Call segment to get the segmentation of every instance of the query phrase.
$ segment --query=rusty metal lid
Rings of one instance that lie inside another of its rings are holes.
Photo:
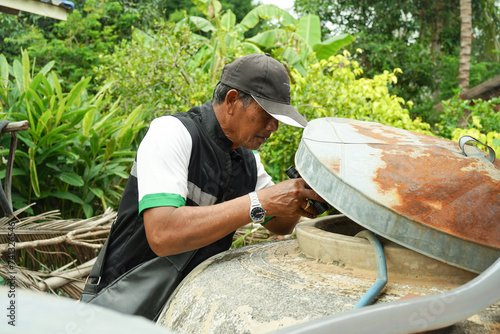
[[[339,118],[324,118],[311,121],[305,129],[295,160],[298,171],[310,186],[329,203],[354,221],[377,234],[418,252],[458,267],[477,273],[482,272],[500,257],[500,163],[497,158],[492,164],[481,150],[473,146],[465,146],[465,155],[456,143],[451,141],[375,123]]]

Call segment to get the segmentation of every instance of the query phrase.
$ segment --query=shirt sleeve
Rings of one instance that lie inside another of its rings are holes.
[[[181,121],[174,117],[170,116],[164,116],[153,120],[147,133],[140,144],[137,155],[137,171],[139,198],[139,215],[147,208],[163,206],[173,206],[177,207],[185,205],[188,191],[187,183],[188,169],[192,146],[192,140],[190,134]]]
[[[266,188],[275,184],[273,182],[271,177],[265,170],[260,158],[260,156],[257,151],[254,151],[256,163],[257,165],[257,176],[256,191]]]

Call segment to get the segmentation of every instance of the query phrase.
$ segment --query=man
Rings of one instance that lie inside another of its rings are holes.
[[[290,104],[290,90],[288,74],[284,66],[268,55],[255,54],[240,58],[225,67],[213,95],[213,100],[183,113],[158,118],[153,121],[138,150],[137,157],[119,207],[117,219],[110,233],[103,269],[97,289],[101,290],[121,276],[142,263],[158,257],[165,257],[175,263],[178,254],[184,263],[176,266],[182,273],[182,277],[203,261],[216,254],[229,249],[235,230],[251,222],[262,223],[270,231],[277,234],[290,234],[301,216],[312,218],[317,215],[307,199],[322,200],[314,191],[308,188],[302,179],[292,179],[274,185],[255,152],[278,127],[278,121],[294,126],[303,127],[308,123]]]

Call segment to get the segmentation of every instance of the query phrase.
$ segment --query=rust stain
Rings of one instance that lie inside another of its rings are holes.
[[[327,157],[329,158],[321,159],[320,159],[329,169],[335,173],[335,174],[340,175],[341,169],[341,159],[339,158]]]
[[[353,123],[354,130],[363,135],[374,139],[384,143],[392,145],[396,144],[407,144],[416,145],[414,144],[437,146],[435,145],[448,146],[456,146],[459,151],[458,144],[448,140],[402,129],[395,128],[381,124],[375,123],[369,123],[369,126],[365,123]]]
[[[484,172],[476,172],[476,164],[442,152],[437,153],[436,150],[429,150],[429,156],[422,156],[415,158],[397,152],[385,151],[382,155],[382,160],[386,163],[386,167],[378,170],[374,181],[378,184],[382,192],[387,192],[396,189],[399,199],[399,205],[393,206],[393,209],[412,219],[462,238],[495,247],[500,249],[500,183],[495,181]]]
[[[381,150],[381,159],[386,165],[378,170],[374,179],[382,194],[396,192],[399,202],[391,208],[414,220],[464,239],[500,249],[500,172],[498,158],[489,169],[476,159],[461,155],[457,143],[416,133],[410,133],[419,142],[411,141],[414,146],[408,145],[408,138],[399,129],[393,130],[389,127],[382,126],[383,131],[375,131],[370,127],[355,128],[360,134],[377,139],[378,143],[367,145]]]
[[[496,158],[495,159],[493,162],[493,164],[499,171],[500,169],[500,159]]]

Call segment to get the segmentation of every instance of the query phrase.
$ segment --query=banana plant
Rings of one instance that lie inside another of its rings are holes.
[[[200,31],[202,34],[193,33],[193,38],[198,42],[202,42],[202,47],[193,59],[193,66],[202,67],[211,73],[215,79],[219,69],[223,67],[225,63],[233,60],[239,56],[252,53],[262,53],[263,51],[254,43],[245,40],[244,34],[258,24],[261,20],[276,21],[283,25],[295,25],[298,21],[286,11],[273,5],[262,5],[255,8],[251,11],[242,19],[240,23],[236,23],[236,15],[230,10],[222,13],[220,1],[214,0],[191,0],[206,17],[206,18],[191,16],[179,21],[177,25],[187,25],[193,30]],[[207,37],[201,34],[210,35]]]
[[[347,34],[343,34],[321,41],[321,31],[320,20],[318,16],[313,14],[307,14],[299,19],[296,25],[295,29],[280,28],[262,32],[246,40],[259,46],[262,50],[269,51],[279,54],[293,67],[305,77],[309,57],[314,54],[317,60],[327,59],[337,53],[344,47],[348,45],[354,41],[354,36]]]
[[[198,52],[193,56],[190,67],[195,68],[202,68],[212,75],[213,81],[217,77],[219,70],[227,63],[242,55],[267,52],[286,61],[289,66],[295,68],[301,75],[305,76],[308,63],[311,58],[317,60],[327,59],[352,42],[355,38],[347,33],[322,41],[319,16],[311,14],[305,15],[299,21],[286,11],[274,5],[261,5],[252,10],[237,24],[235,14],[230,10],[222,12],[220,1],[214,0],[191,0],[206,17],[190,16],[185,18],[177,23],[178,30],[187,26],[192,32],[191,37],[193,42],[200,46]],[[260,33],[250,38],[245,38],[245,33],[256,26],[262,19],[280,27]],[[134,35],[145,43],[154,44],[154,38],[136,29]]]

